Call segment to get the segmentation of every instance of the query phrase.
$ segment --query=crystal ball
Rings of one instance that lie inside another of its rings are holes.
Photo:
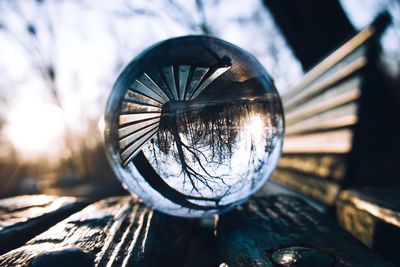
[[[262,187],[274,170],[280,156],[284,133],[284,121],[281,101],[272,79],[256,58],[237,46],[216,38],[201,36],[186,36],[163,41],[152,46],[134,58],[122,72],[114,85],[107,104],[105,116],[105,140],[107,156],[117,176],[128,191],[139,198],[149,206],[168,214],[185,217],[203,217],[223,212],[244,201]]]

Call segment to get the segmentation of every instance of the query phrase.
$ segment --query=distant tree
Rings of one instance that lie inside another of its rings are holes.
[[[6,13],[14,18],[10,21],[0,17],[0,30],[8,36],[21,48],[26,52],[28,60],[32,66],[32,70],[43,83],[52,103],[65,112],[66,111],[60,91],[60,80],[57,47],[57,34],[58,26],[55,21],[56,14],[52,13],[50,8],[54,1],[38,0],[29,2],[29,14],[26,8],[26,2],[17,0],[5,0],[0,2],[0,13]],[[82,137],[75,135],[69,124],[65,121],[65,140],[66,148],[70,157],[63,159],[63,170],[68,173],[73,173],[77,172],[84,175],[88,158],[81,156],[90,150],[84,141],[80,140]],[[82,124],[90,124],[97,129],[97,121],[93,122],[90,118],[86,117],[85,112],[81,112]]]

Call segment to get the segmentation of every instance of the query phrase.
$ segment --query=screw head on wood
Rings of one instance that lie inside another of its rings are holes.
[[[282,248],[277,250],[272,253],[271,257],[272,261],[280,266],[291,267],[315,267],[324,266],[326,267],[333,266],[336,260],[329,254],[325,252],[316,249],[304,247],[298,247],[294,246],[292,247]]]

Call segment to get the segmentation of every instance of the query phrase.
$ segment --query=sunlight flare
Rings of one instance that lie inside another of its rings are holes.
[[[249,130],[251,135],[255,140],[259,140],[263,135],[264,123],[260,115],[261,114],[255,114],[250,117],[248,124],[246,128]]]
[[[8,123],[5,129],[5,133],[23,158],[29,158],[42,155],[58,153],[62,147],[65,128],[65,121],[64,112],[58,106],[46,103],[27,101],[22,101],[14,107],[8,118]]]

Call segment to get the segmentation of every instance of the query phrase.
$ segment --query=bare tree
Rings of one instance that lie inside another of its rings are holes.
[[[51,102],[65,112],[66,110],[60,92],[59,69],[57,49],[57,25],[54,19],[55,15],[50,6],[55,2],[41,0],[30,2],[32,10],[26,11],[21,1],[15,0],[5,0],[0,3],[0,12],[5,13],[14,18],[13,23],[17,23],[20,25],[10,24],[6,18],[0,18],[0,30],[9,36],[20,47],[25,51],[28,56],[27,58],[32,66],[32,70],[43,83],[45,89],[50,97]],[[86,164],[88,159],[83,155],[88,153],[89,149],[81,136],[75,135],[68,122],[65,120],[65,131],[64,135],[66,147],[71,157],[62,160],[63,170],[68,173],[80,172],[83,175],[86,171]],[[93,123],[82,111],[82,125],[91,125],[97,128],[97,121]]]
[[[54,50],[56,40],[55,35],[54,23],[48,7],[45,1],[36,1],[34,13],[35,12],[37,17],[39,17],[43,25],[39,25],[39,21],[28,18],[25,12],[21,6],[19,0],[4,0],[0,5],[0,12],[10,11],[16,17],[17,17],[21,26],[21,30],[16,30],[17,27],[9,26],[5,20],[0,18],[0,30],[6,33],[12,38],[26,51],[29,56],[30,61],[33,66],[33,70],[37,72],[45,83],[54,104],[61,108],[63,108],[59,95],[57,83],[57,79],[56,56]]]

